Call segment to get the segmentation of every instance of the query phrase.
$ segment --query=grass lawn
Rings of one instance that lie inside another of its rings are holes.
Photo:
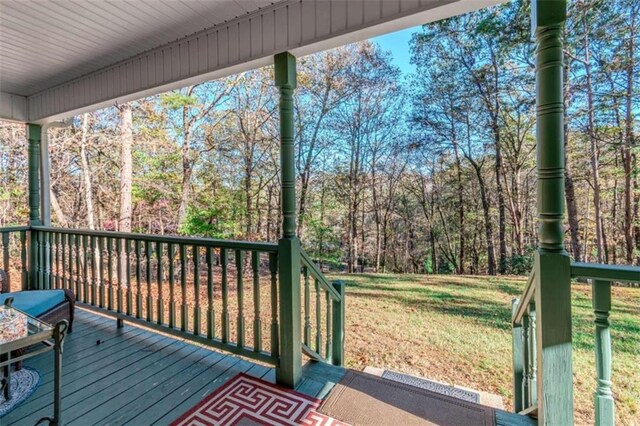
[[[372,366],[399,371],[502,395],[507,409],[512,409],[512,395],[510,306],[512,298],[520,296],[525,284],[525,278],[505,277],[438,276],[363,274],[359,275],[332,275],[330,279],[340,279],[346,282],[346,366],[356,369]],[[613,289],[611,318],[613,350],[613,389],[616,401],[616,416],[619,424],[640,424],[640,289],[617,288]],[[593,424],[593,393],[595,389],[594,344],[590,286],[575,284],[573,288],[573,342],[574,387],[576,424]]]

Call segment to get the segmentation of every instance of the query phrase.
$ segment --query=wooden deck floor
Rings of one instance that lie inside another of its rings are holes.
[[[63,364],[63,407],[62,422],[66,425],[167,425],[207,395],[238,373],[242,372],[272,382],[276,379],[274,369],[233,356],[192,345],[188,343],[128,325],[117,330],[115,320],[77,309],[73,333],[68,336],[64,347]],[[48,353],[26,361],[25,365],[37,369],[41,376],[39,388],[28,400],[0,420],[1,426],[18,425],[33,425],[40,418],[53,413],[53,353]],[[308,363],[303,370],[303,379],[296,390],[323,399],[344,374],[344,369],[317,363]]]

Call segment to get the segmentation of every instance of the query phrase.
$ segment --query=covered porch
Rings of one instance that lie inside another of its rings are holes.
[[[29,220],[27,226],[1,229],[3,253],[0,269],[8,270],[11,290],[72,289],[78,301],[78,315],[65,349],[63,387],[63,422],[73,424],[168,424],[239,371],[323,399],[344,374],[344,320],[348,303],[342,282],[330,282],[301,247],[296,232],[296,187],[293,102],[296,85],[296,57],[376,35],[461,14],[497,1],[283,1],[273,2],[213,2],[216,19],[201,18],[196,29],[189,22],[207,11],[197,10],[179,25],[167,25],[163,34],[153,27],[154,19],[141,19],[146,25],[128,25],[124,36],[136,41],[124,48],[121,39],[104,37],[99,58],[86,62],[79,47],[70,48],[60,66],[45,67],[25,55],[3,53],[2,62],[12,64],[1,79],[0,118],[26,123],[29,147]],[[68,229],[51,227],[47,127],[73,115],[273,63],[275,83],[280,93],[279,116],[282,239],[276,244]],[[532,25],[536,41],[539,252],[523,296],[513,304],[513,387],[515,414],[496,410],[496,424],[527,424],[533,417],[541,424],[571,424],[573,420],[572,350],[570,285],[573,278],[593,279],[597,370],[596,417],[598,424],[612,424],[614,417],[611,383],[611,355],[608,316],[611,309],[611,281],[640,281],[639,268],[573,264],[564,248],[564,174],[562,84],[562,31],[567,5],[562,1],[533,1]],[[42,31],[27,26],[28,15],[44,16],[40,6],[71,20],[87,20],[97,12],[89,2],[76,15],[51,3],[22,5],[12,1],[2,5],[15,19],[11,31]],[[50,387],[42,386],[26,403],[7,416],[8,424],[30,422],[49,409]],[[48,28],[62,44],[92,34],[91,27],[71,30]],[[135,6],[125,2],[117,15],[153,16],[153,5]],[[33,49],[14,36],[11,43],[16,52]],[[52,368],[42,356],[32,362],[46,372]]]
[[[128,325],[123,328],[117,328],[113,319],[79,308],[73,330],[65,344],[62,396],[62,424],[77,425],[101,424],[166,425],[174,421],[190,408],[240,372],[275,384],[275,368],[254,363],[242,358],[191,344],[187,341]],[[50,353],[26,362],[28,367],[36,368],[41,374],[41,385],[29,399],[2,419],[2,425],[35,424],[38,419],[50,415],[53,409],[53,370]],[[321,363],[306,363],[302,369],[302,378],[296,387],[297,391],[315,398],[324,398],[344,374],[345,369]]]

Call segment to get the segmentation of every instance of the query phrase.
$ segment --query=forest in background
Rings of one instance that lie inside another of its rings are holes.
[[[395,66],[391,55],[369,40],[299,59],[295,103],[298,233],[306,250],[326,268],[404,273],[521,274],[529,272],[536,241],[535,101],[534,50],[530,32],[529,1],[517,1],[425,26],[412,37],[411,50],[416,72],[406,76]],[[277,241],[280,231],[280,197],[277,93],[269,67],[74,117],[69,126],[49,129],[52,219],[56,226],[235,239]],[[565,33],[566,179],[566,246],[574,260],[623,264],[640,264],[640,171],[638,165],[639,62],[638,35],[640,3],[632,0],[571,0]],[[26,140],[23,125],[0,122],[0,226],[25,223],[28,216]]]

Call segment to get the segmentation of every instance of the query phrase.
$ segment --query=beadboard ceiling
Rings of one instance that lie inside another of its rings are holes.
[[[277,2],[265,0],[47,0],[0,0],[0,87],[3,92],[29,96],[48,88],[126,59],[156,47],[258,10]]]

